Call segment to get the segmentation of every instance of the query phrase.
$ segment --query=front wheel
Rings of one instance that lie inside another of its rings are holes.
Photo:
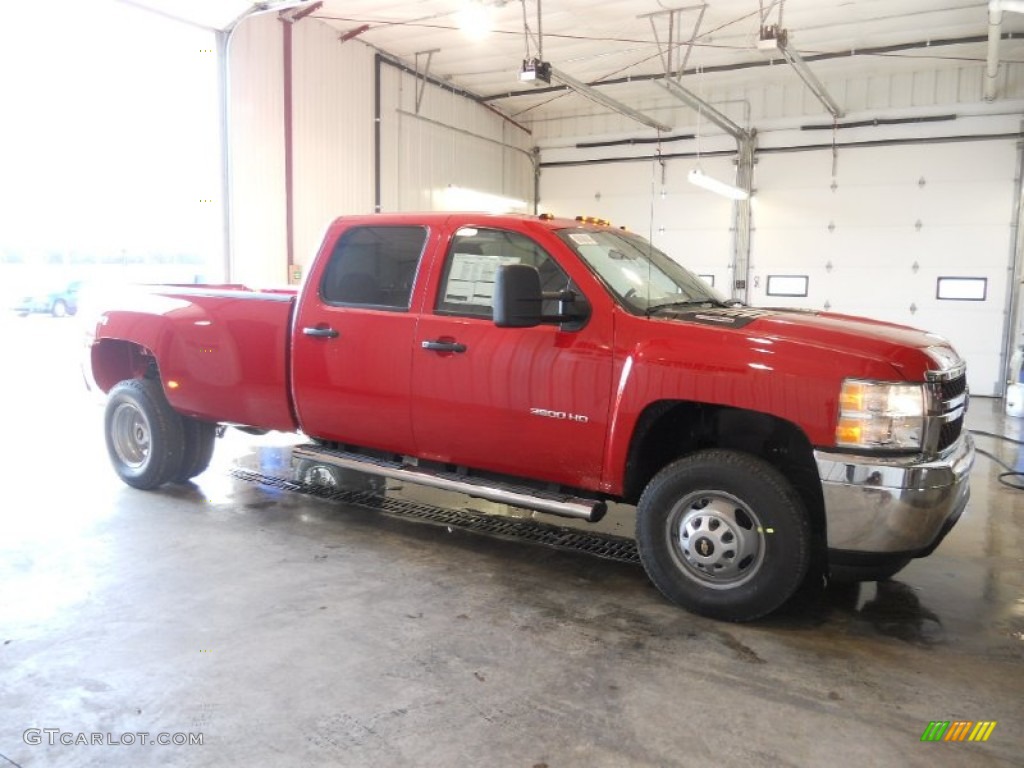
[[[713,618],[734,621],[750,621],[771,613],[789,599],[802,583],[810,564],[810,525],[800,497],[783,475],[767,462],[748,454],[718,449],[701,451],[668,465],[651,480],[637,506],[636,540],[645,570],[656,587],[673,602],[693,612]]]
[[[124,482],[133,487],[144,490],[153,489],[173,479],[181,469],[185,450],[185,438],[181,417],[168,404],[159,381],[150,379],[131,379],[119,383],[110,390],[105,413],[105,433],[108,452],[115,470]]]
[[[54,318],[62,318],[68,315],[68,308],[66,302],[61,299],[57,299],[53,304],[51,308],[51,313]]]

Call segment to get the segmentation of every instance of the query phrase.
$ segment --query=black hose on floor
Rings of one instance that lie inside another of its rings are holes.
[[[1000,483],[1005,486],[1017,490],[1024,491],[1024,484],[1010,481],[1008,478],[1024,478],[1024,472],[1015,470],[993,454],[980,448],[975,447],[976,452],[992,460],[1006,471],[999,474],[997,478]],[[1018,445],[1024,446],[1024,441],[1011,438],[998,434],[980,430],[970,430],[971,435],[986,437]]]

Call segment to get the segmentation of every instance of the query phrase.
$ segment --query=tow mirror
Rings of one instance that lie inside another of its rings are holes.
[[[542,321],[542,306],[543,298],[538,270],[533,266],[518,264],[498,266],[494,287],[493,304],[493,321],[499,327],[531,327],[539,325]]]

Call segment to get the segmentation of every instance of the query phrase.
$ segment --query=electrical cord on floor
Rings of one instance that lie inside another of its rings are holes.
[[[991,453],[980,448],[975,447],[976,452],[992,460],[1006,471],[1001,473],[997,476],[998,481],[1005,486],[1017,490],[1024,491],[1024,484],[1009,481],[1007,478],[1020,478],[1024,477],[1024,472],[1016,470]],[[969,430],[972,435],[987,437],[1017,445],[1024,446],[1024,441],[1018,440],[994,433],[980,430]]]

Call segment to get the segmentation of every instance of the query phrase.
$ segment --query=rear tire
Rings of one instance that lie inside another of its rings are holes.
[[[62,318],[68,315],[68,308],[66,303],[63,299],[58,299],[53,304],[51,308],[51,313],[54,318]]]
[[[180,470],[172,478],[174,482],[185,483],[205,471],[209,466],[214,451],[217,425],[189,417],[181,417],[184,441],[184,452]]]
[[[106,407],[104,423],[107,449],[115,471],[127,485],[144,490],[154,489],[174,478],[181,469],[185,448],[184,431],[180,415],[171,408],[167,401],[159,381],[151,379],[131,379],[119,383],[111,389]]]
[[[671,601],[695,613],[717,619],[747,622],[764,616],[779,608],[797,591],[807,573],[811,557],[811,533],[808,518],[798,493],[780,472],[765,461],[747,454],[718,449],[701,451],[668,465],[651,480],[637,506],[636,538],[643,565],[655,586]]]

